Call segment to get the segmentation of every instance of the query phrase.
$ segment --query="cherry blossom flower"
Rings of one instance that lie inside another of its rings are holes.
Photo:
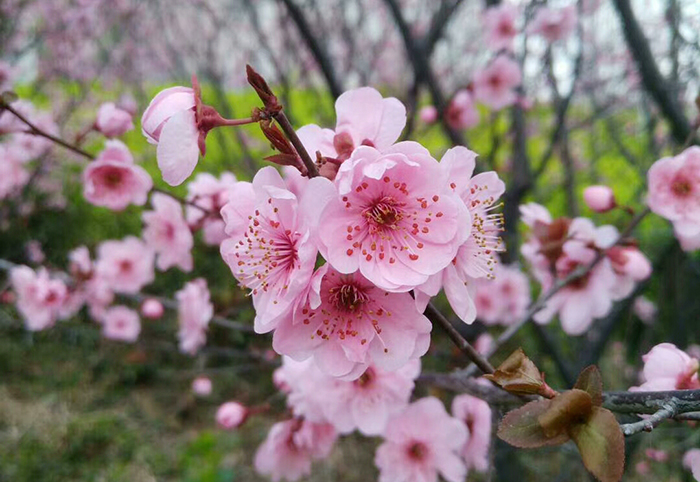
[[[576,5],[570,5],[559,9],[544,7],[540,7],[537,12],[533,21],[528,29],[528,33],[540,35],[550,42],[562,40],[569,36],[574,31],[577,21]]]
[[[513,41],[518,32],[516,26],[516,22],[518,14],[518,9],[514,6],[506,4],[502,4],[498,6],[488,8],[484,15],[484,25],[486,32],[486,36],[487,46],[494,51],[498,51],[503,49],[511,51],[513,47]]]
[[[201,397],[205,397],[209,396],[212,392],[212,381],[207,377],[203,376],[199,376],[193,380],[192,385],[192,390],[196,395]]]
[[[67,296],[67,289],[63,281],[56,279],[51,279],[45,268],[41,268],[36,272],[26,266],[19,266],[12,269],[10,273],[10,280],[16,295],[16,306],[23,318],[27,329],[31,331],[39,331],[52,327],[59,316],[61,308]]]
[[[186,219],[190,226],[202,228],[204,243],[213,246],[219,246],[226,237],[224,222],[219,215],[220,210],[229,201],[228,192],[237,182],[236,177],[231,172],[223,172],[219,179],[208,173],[200,173],[187,185],[188,194],[186,199],[207,211],[191,206],[186,207]]]
[[[453,417],[461,421],[466,425],[469,436],[467,441],[461,449],[460,454],[464,460],[468,471],[472,469],[482,472],[487,471],[489,464],[488,455],[490,443],[492,426],[492,413],[488,404],[482,400],[469,395],[458,395],[453,400],[451,409]]]
[[[663,463],[669,460],[669,456],[667,451],[658,449],[648,448],[644,452],[646,457],[653,461]]]
[[[436,481],[439,473],[447,482],[462,482],[466,475],[466,467],[458,454],[468,440],[468,431],[462,422],[449,416],[441,402],[432,396],[414,402],[398,414],[391,417],[384,435],[385,441],[378,447],[375,457],[375,462],[380,471],[379,482],[411,482]]]
[[[445,117],[448,124],[451,128],[459,130],[466,129],[476,126],[479,122],[480,117],[479,112],[475,104],[474,97],[471,91],[466,89],[460,89],[453,97],[449,103],[445,113]]]
[[[141,314],[146,318],[153,320],[159,319],[163,316],[164,312],[164,308],[161,302],[154,298],[148,298],[142,303],[141,308]]]
[[[683,468],[684,467],[690,470],[692,474],[696,481],[700,481],[700,449],[689,449],[684,455],[682,459]]]
[[[495,110],[499,110],[515,103],[518,97],[515,88],[520,85],[522,78],[520,68],[517,63],[505,55],[499,55],[490,65],[475,74],[473,82],[475,98]]]
[[[248,408],[236,401],[230,401],[221,405],[216,412],[216,421],[219,426],[227,430],[232,430],[241,426],[246,420],[249,414]],[[209,393],[211,390],[211,382],[209,385]]]
[[[428,124],[432,124],[437,120],[438,114],[436,107],[432,105],[428,105],[421,108],[419,112],[419,116],[422,122]]]
[[[30,176],[28,171],[24,167],[19,157],[11,150],[0,144],[0,200],[7,199],[10,195],[19,193],[21,188],[25,186],[29,180]]]
[[[663,343],[653,347],[650,352],[643,356],[644,366],[642,373],[644,383],[638,387],[631,387],[631,391],[658,391],[688,389],[700,389],[700,383],[698,376],[699,360],[692,358],[674,345],[669,343]]]
[[[486,355],[491,352],[494,347],[495,340],[490,334],[486,332],[481,334],[475,341],[473,345],[476,350],[480,353]]]
[[[228,194],[233,201],[225,205],[221,212],[226,225],[227,239],[221,243],[221,255],[241,285],[251,290],[256,313],[255,330],[260,333],[270,332],[275,327],[279,318],[286,315],[293,307],[299,295],[307,288],[313,272],[317,254],[317,250],[310,233],[310,222],[305,216],[312,210],[300,207],[300,202],[286,187],[278,172],[273,167],[265,167],[256,174],[252,183],[238,182]],[[322,204],[322,198],[317,198],[319,191],[313,189],[308,202]],[[311,181],[321,182],[320,188],[327,180],[318,178]],[[332,186],[326,185],[326,189],[334,192]]]
[[[266,439],[256,452],[254,463],[256,471],[261,474],[269,476],[273,482],[277,482],[283,479],[292,482],[297,481],[302,477],[310,474],[312,460],[326,458],[330,453],[337,436],[336,432],[330,424],[318,424],[300,419],[293,419],[277,423],[271,428]]]
[[[653,322],[656,317],[657,313],[657,309],[656,304],[647,298],[643,296],[639,296],[635,298],[633,304],[632,309],[635,315],[641,320],[645,323],[649,324]]]
[[[586,205],[595,212],[602,213],[606,212],[616,207],[616,203],[613,191],[608,186],[600,185],[588,186],[584,191],[583,196]]]
[[[138,293],[142,287],[152,282],[155,278],[154,269],[154,252],[139,239],[133,236],[128,236],[120,241],[112,240],[102,242],[98,247],[95,268],[97,274],[115,293]]]
[[[320,369],[332,376],[351,380],[358,379],[371,363],[383,370],[392,371],[405,366],[409,361],[425,354],[429,345],[431,325],[427,318],[417,311],[410,295],[406,293],[388,293],[375,286],[358,272],[345,275],[325,265],[319,272],[323,275],[319,284],[313,283],[308,297],[309,302],[299,306],[279,323],[273,337],[273,347],[277,352],[302,361],[312,355]]]
[[[30,262],[36,264],[40,264],[44,262],[46,258],[45,254],[43,250],[40,242],[36,240],[29,240],[25,245],[25,252]]]
[[[178,302],[178,316],[179,328],[178,335],[180,352],[194,355],[206,342],[206,331],[214,312],[213,306],[210,300],[210,295],[205,278],[198,278],[187,283],[175,296]]]
[[[653,164],[647,173],[649,192],[647,203],[650,209],[655,213],[673,222],[675,234],[686,240],[697,240],[700,236],[700,147],[692,146],[676,156],[661,159]]]
[[[142,236],[148,247],[157,254],[156,266],[163,272],[171,267],[176,266],[187,272],[191,271],[193,266],[193,260],[191,252],[194,244],[193,236],[188,225],[185,221],[182,212],[182,208],[179,202],[171,197],[160,193],[154,193],[151,197],[151,204],[155,210],[142,213],[142,218],[145,225]]]
[[[102,333],[104,337],[109,339],[133,343],[137,340],[141,330],[140,320],[137,312],[121,305],[107,309],[102,317],[102,324],[103,328]]]
[[[324,206],[318,203],[310,208],[320,210],[318,235],[321,253],[335,269],[342,273],[352,273],[358,270],[377,287],[392,292],[405,292],[423,283],[432,275],[445,268],[452,260],[469,233],[459,227],[469,225],[469,214],[464,204],[450,188],[440,166],[421,145],[413,142],[402,142],[381,153],[375,148],[363,146],[356,148],[351,158],[342,164],[335,182],[339,193]]]
[[[83,173],[83,191],[85,199],[92,204],[109,208],[117,211],[125,209],[129,204],[143,205],[146,201],[153,184],[149,174],[141,167],[135,164],[132,156],[127,147],[121,141],[111,140],[106,142],[106,147],[94,161],[88,164]]]
[[[111,138],[118,137],[133,129],[132,115],[128,112],[119,108],[113,102],[109,102],[101,105],[98,111],[95,124],[95,128],[107,137]]]
[[[477,319],[488,325],[498,324],[509,325],[515,323],[524,316],[531,301],[530,288],[527,276],[516,266],[510,267],[498,264],[494,272],[493,278],[479,278],[476,283],[476,292],[474,300],[477,314]]]
[[[310,178],[302,176],[301,172],[296,167],[288,166],[282,166],[281,170],[284,181],[287,188],[290,191],[299,199],[300,199],[308,183],[309,179]]]
[[[435,296],[443,288],[450,304],[456,314],[466,323],[472,323],[477,315],[474,300],[476,286],[474,279],[493,276],[493,272],[498,261],[496,252],[504,250],[499,234],[502,229],[502,214],[491,212],[498,206],[496,202],[504,191],[505,185],[493,171],[472,176],[475,165],[476,154],[466,148],[459,146],[447,151],[440,162],[440,166],[447,177],[452,191],[460,197],[470,214],[471,222],[462,226],[471,226],[470,230],[463,230],[469,236],[459,247],[456,255],[442,271],[430,277],[427,282],[417,287],[416,294],[416,303],[421,312],[427,305],[430,297]]]
[[[69,272],[74,278],[85,279],[91,277],[93,270],[93,266],[89,251],[87,247],[82,245],[68,253],[69,265]]]

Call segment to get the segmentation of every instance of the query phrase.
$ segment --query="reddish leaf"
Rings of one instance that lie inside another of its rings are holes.
[[[544,385],[544,380],[541,373],[534,363],[529,359],[521,348],[515,351],[497,368],[493,374],[483,376],[492,381],[511,393],[522,394],[535,394],[539,393]]]
[[[576,425],[569,430],[569,434],[578,447],[585,466],[600,482],[617,482],[621,480],[624,471],[625,451],[624,437],[619,425],[613,414],[609,410],[599,407],[595,407],[586,423]]]
[[[592,407],[592,400],[590,395],[586,392],[577,389],[573,389],[558,395],[552,399],[549,409],[538,417],[539,422],[545,435],[550,438],[566,432],[571,426],[587,419],[591,413]]]
[[[602,391],[603,387],[601,375],[599,370],[595,365],[591,365],[583,370],[580,374],[574,386],[574,388],[586,391],[591,396],[594,407],[602,405]]]
[[[534,448],[538,447],[562,444],[569,440],[569,436],[565,433],[555,437],[547,437],[541,427],[538,418],[548,410],[552,402],[551,400],[543,399],[527,403],[522,407],[511,411],[505,415],[500,424],[497,434],[499,438],[516,447],[523,448]]]

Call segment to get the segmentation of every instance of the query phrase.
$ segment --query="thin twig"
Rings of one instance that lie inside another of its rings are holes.
[[[303,162],[307,170],[307,175],[310,179],[319,175],[318,170],[314,162],[298,137],[292,125],[282,110],[272,115],[278,123],[283,131],[297,151]]]
[[[152,190],[154,192],[160,193],[168,196],[185,206],[191,206],[196,208],[208,215],[216,214],[215,212],[205,208],[197,204],[193,201],[186,199],[171,193],[163,189],[157,187],[153,187]]]
[[[676,415],[676,406],[673,400],[671,400],[662,408],[650,416],[637,422],[626,424],[622,424],[620,428],[625,436],[629,436],[643,431],[646,432],[650,432],[664,420],[672,418]]]

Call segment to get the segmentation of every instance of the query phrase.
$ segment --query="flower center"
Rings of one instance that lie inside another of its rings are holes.
[[[331,288],[329,291],[329,301],[338,311],[349,312],[354,312],[360,309],[371,298],[359,287],[349,282],[338,287]]]
[[[383,228],[394,229],[398,228],[397,224],[403,219],[403,216],[401,206],[391,196],[385,196],[376,201],[361,213],[374,225],[375,230]]]
[[[692,190],[692,186],[687,180],[681,179],[679,180],[675,180],[672,185],[672,189],[675,195],[681,197],[685,197],[689,195]]]
[[[107,171],[104,177],[104,181],[107,187],[111,188],[115,188],[119,186],[122,182],[123,177],[121,170],[116,169],[112,169]]]
[[[376,376],[372,368],[368,368],[357,380],[353,382],[356,386],[364,388],[368,388],[376,378]]]
[[[132,262],[129,260],[122,260],[119,264],[119,270],[123,273],[127,273],[131,271],[132,269]]]
[[[409,458],[415,461],[422,461],[425,457],[427,453],[427,449],[425,445],[421,442],[414,442],[408,447],[407,451]]]

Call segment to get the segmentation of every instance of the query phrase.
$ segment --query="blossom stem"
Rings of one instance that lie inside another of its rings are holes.
[[[5,110],[11,113],[31,129],[25,133],[38,136],[43,137],[67,149],[88,159],[93,160],[94,156],[78,147],[67,142],[41,129],[34,124],[10,105],[1,100],[0,101],[0,110]]]
[[[194,202],[181,197],[162,189],[157,187],[153,187],[152,190],[154,192],[160,193],[168,196],[175,200],[184,206],[191,206],[196,208],[208,215],[216,214],[214,212],[199,205]]]
[[[237,119],[229,119],[223,118],[222,121],[221,126],[237,126],[249,124],[256,123],[257,121],[251,117],[247,117],[249,118]]]
[[[272,115],[273,117],[278,123],[294,147],[301,158],[307,170],[307,175],[310,179],[319,175],[318,169],[307,151],[298,137],[293,127],[283,111],[280,111]]]

